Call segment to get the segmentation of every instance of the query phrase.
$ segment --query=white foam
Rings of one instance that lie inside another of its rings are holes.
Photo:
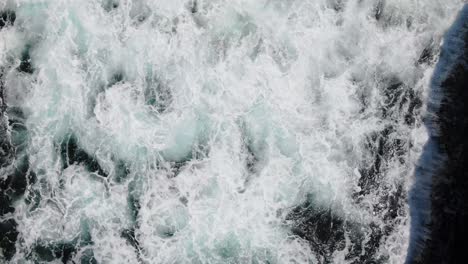
[[[415,91],[425,93],[433,66],[415,64],[430,39],[437,43],[463,1],[459,0],[440,1],[385,1],[384,18],[377,22],[373,15],[375,1],[266,1],[197,1],[197,14],[190,14],[191,1],[112,1],[119,4],[114,8],[105,1],[44,0],[39,2],[17,1],[18,26],[2,30],[0,45],[1,65],[8,65],[9,54],[19,54],[25,42],[32,43],[31,60],[35,71],[32,76],[11,71],[8,75],[7,92],[11,102],[22,106],[28,114],[27,125],[30,135],[28,151],[42,198],[38,209],[30,213],[27,204],[18,203],[15,217],[19,224],[21,242],[15,260],[23,258],[38,240],[59,241],[72,239],[82,232],[82,220],[89,223],[94,244],[84,247],[74,256],[77,260],[89,247],[99,263],[124,263],[140,261],[153,263],[317,263],[316,257],[304,240],[292,234],[285,221],[288,210],[303,202],[307,193],[314,193],[318,204],[337,205],[337,215],[365,224],[374,221],[383,225],[382,215],[372,215],[372,205],[379,194],[368,196],[358,204],[353,203],[352,193],[358,191],[359,162],[366,153],[364,146],[366,134],[382,130],[389,122],[395,125],[395,136],[413,143],[407,150],[405,164],[390,159],[383,181],[393,187],[396,181],[403,181],[406,191],[411,181],[413,166],[427,137],[418,115],[415,127],[380,118],[379,107],[383,101],[382,77],[395,77]],[[71,131],[78,137],[80,148],[95,156],[99,163],[110,175],[107,180],[91,175],[78,165],[71,166],[62,172],[56,146]],[[405,207],[399,224],[378,250],[379,254],[387,256],[390,263],[402,263],[408,239],[408,213]],[[132,223],[128,205],[128,193],[133,180],[138,183],[134,193],[141,205],[136,223]],[[161,94],[162,88],[170,92],[163,110],[146,102],[148,90]],[[113,181],[115,160],[123,160],[132,171],[121,183]],[[138,252],[119,234],[135,224],[140,248]],[[170,162],[185,162],[177,174],[168,170]],[[256,163],[250,172],[245,163],[249,155],[255,155]],[[343,263],[345,254],[335,252],[335,263]],[[342,12],[332,9],[332,2],[343,2]],[[367,105],[363,112],[359,94],[366,94]],[[391,113],[391,117],[402,118],[401,113]],[[112,81],[121,73],[123,80]]]

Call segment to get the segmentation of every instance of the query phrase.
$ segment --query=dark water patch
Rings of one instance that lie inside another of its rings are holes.
[[[320,263],[331,263],[333,252],[337,250],[343,250],[346,245],[345,238],[346,226],[348,223],[343,219],[335,215],[331,206],[326,206],[315,204],[314,199],[312,194],[309,194],[305,202],[296,207],[286,216],[286,220],[292,221],[291,229],[292,233],[308,241],[311,248],[318,256]]]
[[[189,201],[187,197],[183,196],[182,195],[179,199],[179,200],[183,205],[187,206]]]
[[[107,177],[108,175],[101,167],[95,157],[89,154],[85,151],[79,147],[79,142],[75,135],[67,135],[60,145],[60,152],[63,168],[64,169],[73,164],[79,164],[84,166],[89,172],[96,173],[101,176]]]
[[[83,251],[80,259],[80,263],[83,264],[99,264],[99,263],[96,259],[94,255],[94,251],[92,249],[88,248]]]
[[[197,13],[199,11],[198,8],[198,1],[196,0],[191,0],[189,5],[190,11],[193,14]]]
[[[381,93],[384,99],[380,102],[378,116],[388,123],[379,131],[374,131],[367,135],[364,142],[364,155],[358,169],[360,174],[360,178],[358,184],[361,190],[353,195],[358,201],[366,195],[373,193],[379,193],[385,196],[387,195],[381,191],[386,183],[384,178],[390,164],[405,166],[411,143],[409,137],[403,133],[398,132],[396,128],[405,125],[412,128],[416,123],[416,118],[422,106],[422,102],[418,93],[406,85],[396,77],[389,77],[385,78],[380,78],[381,88]]]
[[[379,205],[374,205],[374,211],[379,213],[383,216],[383,220],[386,224],[385,235],[389,235],[390,228],[392,228],[393,224],[397,218],[397,217],[406,214],[402,211],[404,210],[403,206],[406,199],[406,194],[403,189],[403,184],[401,183],[394,188],[385,190],[384,189],[385,195],[382,195],[378,204]]]
[[[400,28],[405,27],[408,29],[410,29],[413,23],[413,18],[410,16],[405,16],[404,12],[400,10],[390,1],[388,4],[386,0],[378,0],[374,2],[374,6],[371,11],[370,17],[375,20],[378,26],[384,30],[392,28]]]
[[[137,220],[141,207],[140,199],[139,194],[139,188],[141,183],[137,176],[136,178],[131,181],[128,188],[129,188],[127,199],[127,202],[130,210],[132,222],[133,222],[133,226],[129,228],[122,230],[121,237],[125,238],[130,245],[134,248],[138,259],[141,263],[141,247],[135,231],[139,228],[139,224]]]
[[[7,107],[6,111],[7,111],[9,121],[9,125],[13,125],[12,124],[17,122],[24,123],[25,118],[26,119],[25,115],[23,111],[20,107],[16,107],[12,106],[14,107]]]
[[[253,174],[257,172],[258,170],[258,164],[260,160],[259,158],[254,152],[252,148],[249,144],[246,144],[245,146],[246,156],[245,165],[249,174]]]
[[[108,12],[110,12],[118,8],[120,4],[119,1],[120,0],[103,0],[101,5],[104,10]]]
[[[13,203],[24,194],[28,186],[32,185],[36,181],[34,173],[29,171],[29,162],[27,156],[22,156],[17,162],[17,164],[12,173],[4,179],[0,179],[0,216],[3,216],[9,213],[14,213],[15,209]],[[1,221],[0,224],[0,249],[3,253],[3,255],[6,260],[10,260],[16,252],[15,244],[18,236],[18,231],[16,230],[17,224],[13,219]]]
[[[94,257],[93,252],[85,252],[87,251],[86,247],[91,246],[94,244],[91,236],[89,224],[86,220],[82,220],[80,224],[81,228],[80,234],[74,239],[70,241],[50,241],[40,240],[36,242],[27,258],[34,260],[32,261],[48,262],[56,260],[61,260],[63,264],[72,263],[76,263],[72,260],[81,249],[85,249],[81,254],[81,263],[88,263],[87,261],[92,261],[90,263],[96,263],[91,260],[95,258]]]
[[[0,217],[15,212],[13,203],[25,193],[27,187],[35,181],[35,174],[29,170],[29,160],[27,155],[19,154],[24,149],[20,148],[22,140],[19,139],[17,134],[26,129],[21,126],[16,126],[14,120],[16,118],[23,120],[22,111],[17,115],[9,109],[6,104],[4,94],[3,71],[0,71],[0,166],[3,170],[7,175],[0,178]],[[15,245],[19,233],[17,230],[17,222],[13,219],[0,220],[0,249],[3,260],[8,261],[15,255],[16,251]],[[11,138],[8,133],[9,125],[11,128]]]
[[[185,160],[169,162],[169,167],[170,165],[168,177],[171,178],[173,178],[177,176],[188,164],[188,162],[192,159],[190,158],[189,158]]]
[[[132,25],[137,26],[147,20],[151,15],[151,10],[150,8],[145,1],[134,1],[133,3],[129,14],[132,20]]]
[[[261,158],[264,151],[265,146],[265,142],[255,142],[254,140],[248,131],[248,126],[245,122],[241,122],[239,125],[243,140],[242,150],[245,155],[245,166],[249,174],[253,174],[258,173],[261,168],[260,167]]]
[[[374,132],[367,136],[365,147],[367,153],[359,168],[361,177],[358,181],[359,191],[353,194],[353,199],[357,206],[369,195],[374,195],[379,198],[373,200],[370,213],[377,215],[383,220],[382,224],[372,223],[365,226],[360,225],[358,233],[355,228],[350,234],[354,237],[353,248],[346,257],[351,263],[386,263],[386,256],[377,257],[376,255],[380,246],[394,230],[394,228],[399,222],[399,216],[405,216],[404,205],[406,201],[406,196],[401,182],[393,182],[388,179],[384,178],[390,164],[398,164],[404,167],[409,149],[407,141],[395,129],[395,125],[389,124],[380,131]]]
[[[433,42],[431,42],[424,48],[419,57],[417,61],[418,66],[419,65],[424,64],[431,64],[435,62],[436,51],[436,48]]]
[[[149,14],[148,14],[149,12],[148,11],[144,13],[140,13],[135,16],[134,17],[133,19],[134,23],[132,24],[137,25],[138,25],[144,22],[148,18]]]
[[[362,84],[355,84],[360,86],[356,93],[357,100],[359,101],[360,107],[359,113],[362,114],[367,113],[365,112],[372,108],[370,108],[372,97],[372,93],[370,87]]]
[[[157,229],[157,235],[162,238],[166,239],[170,238],[174,236],[176,232],[176,230],[175,226],[171,226],[173,225],[169,226],[157,226],[156,231]]]
[[[359,168],[359,171],[361,176],[358,182],[358,184],[361,190],[357,195],[366,195],[378,189],[386,170],[387,163],[396,157],[402,157],[401,162],[405,162],[403,158],[407,151],[406,150],[408,147],[405,142],[397,135],[394,126],[388,125],[383,130],[374,132],[367,136],[364,146],[367,152],[367,158],[364,158]]]
[[[130,229],[125,229],[121,232],[121,236],[127,240],[133,248],[134,247],[138,252],[140,249],[140,247],[139,242],[136,237],[135,234],[135,229],[133,228],[128,228]]]
[[[1,250],[3,254],[3,258],[7,261],[9,261],[15,254],[16,253],[16,249],[15,244],[19,233],[17,230],[17,223],[12,219],[7,219],[9,220],[0,221],[0,250]]]
[[[12,204],[12,198],[2,190],[0,192],[0,217],[4,215],[9,213],[13,213],[15,210],[14,206]]]
[[[419,116],[419,113],[423,105],[423,103],[421,99],[422,95],[418,92],[412,89],[409,89],[407,95],[404,100],[405,100],[403,103],[407,104],[407,108],[404,114],[404,120],[406,125],[410,126],[414,126],[416,122],[416,117]]]
[[[5,90],[4,81],[3,68],[0,68],[0,168],[6,167],[10,164],[13,157],[13,149],[8,131],[8,124],[6,115],[7,105],[5,100],[5,96],[4,91]]]
[[[386,257],[383,256],[376,259],[375,256],[380,246],[394,230],[395,226],[400,224],[398,216],[404,216],[406,213],[404,207],[406,200],[406,195],[403,189],[403,185],[399,184],[396,188],[391,189],[391,187],[383,188],[379,191],[379,199],[373,206],[373,213],[380,216],[382,220],[383,225],[378,225],[375,223],[371,223],[365,230],[368,241],[363,247],[365,254],[358,254],[352,257],[356,260],[352,263],[367,263],[372,260],[375,263],[385,263]],[[358,253],[362,249],[360,248],[354,252]]]
[[[333,253],[337,251],[343,251],[346,247],[347,253],[345,259],[350,263],[356,264],[361,263],[385,263],[385,257],[377,257],[377,253],[385,234],[376,223],[362,224],[341,217],[331,205],[318,204],[314,202],[314,197],[311,193],[307,198],[305,202],[296,207],[288,213],[286,220],[291,221],[291,232],[296,235],[308,241],[311,249],[316,255],[319,263],[334,263],[333,257]]]
[[[468,258],[467,244],[468,230],[467,226],[468,220],[468,159],[468,139],[467,135],[468,127],[468,109],[467,105],[468,95],[468,5],[464,5],[456,20],[444,38],[444,44],[441,49],[440,57],[431,82],[431,93],[428,108],[429,114],[425,124],[429,127],[430,137],[423,151],[416,173],[416,180],[415,187],[411,192],[411,202],[410,206],[412,219],[411,228],[411,240],[406,263],[461,263]]]
[[[243,147],[243,151],[245,154],[244,167],[245,165],[246,173],[244,183],[244,185],[238,189],[239,194],[240,193],[244,193],[255,176],[261,170],[260,163],[260,158],[256,154],[253,149],[251,144],[248,144],[245,139]]]
[[[91,227],[88,220],[84,219],[81,219],[80,224],[81,231],[78,237],[73,240],[73,243],[78,246],[81,247],[89,246],[94,244],[91,233]]]
[[[331,263],[332,259],[332,255],[335,250],[343,250],[345,246],[344,230],[342,220],[332,217],[330,212],[325,211],[317,214],[310,214],[292,228],[292,233],[308,241],[311,248],[318,256],[318,259],[323,260],[319,263]]]
[[[121,183],[127,178],[130,173],[130,166],[125,162],[121,160],[119,160],[115,162],[115,175],[114,175],[116,183]]]
[[[375,237],[385,240],[399,223],[400,219],[399,217],[406,215],[404,205],[406,202],[406,194],[403,190],[402,183],[394,183],[392,184],[388,183],[384,180],[376,181],[375,178],[365,178],[362,182],[360,179],[361,190],[353,195],[354,200],[358,205],[368,195],[373,194],[380,198],[372,202],[371,213],[380,217],[383,221],[383,225],[380,227],[374,227],[368,231],[371,238],[375,240]],[[371,251],[371,248],[365,251]]]
[[[30,171],[29,166],[29,160],[27,155],[24,155],[16,160],[16,165],[10,174],[4,179],[0,181],[0,188],[3,193],[9,196],[13,200],[20,198],[25,192],[27,187],[32,184],[36,181],[36,177],[34,172]]]
[[[346,4],[344,0],[328,0],[327,3],[327,7],[332,9],[337,12],[341,12],[344,11],[345,7]]]
[[[48,184],[45,178],[40,176],[45,175],[45,171],[39,170],[37,174],[33,174],[33,179],[29,182],[28,187],[25,194],[24,199],[25,204],[28,206],[28,211],[31,212],[35,211],[39,206],[41,202],[42,199],[41,190],[46,189],[47,189],[47,184]]]
[[[135,228],[131,228],[127,229],[124,229],[121,233],[121,237],[125,238],[130,245],[135,249],[135,252],[139,261],[142,262],[141,255],[141,248],[140,243],[137,238],[135,232]]]
[[[383,78],[380,82],[382,87],[381,92],[383,99],[380,103],[379,109],[383,119],[397,123],[401,120],[404,120],[405,124],[409,126],[414,126],[419,112],[422,106],[421,94],[411,87],[405,84],[396,77],[390,77],[388,78]]]
[[[354,230],[354,232],[349,232],[348,236],[353,245],[349,248],[349,252],[344,258],[349,261],[353,264],[381,264],[388,263],[387,257],[383,256],[377,256],[376,254],[381,244],[384,237],[380,228],[375,223],[371,223],[360,230]]]
[[[170,161],[162,160],[160,161],[157,166],[158,169],[165,170],[167,173],[167,177],[170,178],[174,178],[178,176],[181,171],[190,166],[190,162],[196,159],[196,154],[192,151],[185,156],[185,157],[175,160],[168,160]]]
[[[20,72],[31,74],[34,72],[34,69],[31,63],[31,58],[30,54],[32,47],[32,45],[27,43],[24,49],[21,54],[21,59],[19,67],[16,69]]]
[[[98,263],[94,256],[94,251],[91,249],[85,249],[82,253],[79,264],[98,264]]]
[[[4,28],[2,27],[10,26],[14,25],[14,23],[16,19],[16,15],[15,11],[11,10],[4,10],[0,11],[0,29]]]
[[[139,193],[138,188],[139,183],[137,179],[134,179],[129,183],[127,200],[133,222],[136,223],[137,221],[138,215],[141,208],[141,204],[139,198]]]
[[[126,80],[125,77],[124,73],[122,71],[118,71],[113,74],[112,75],[109,79],[107,83],[108,83],[107,86],[110,87],[118,83],[124,82]]]
[[[45,261],[49,262],[58,259],[60,259],[64,264],[69,263],[75,253],[76,253],[77,249],[73,243],[68,243],[64,242],[58,243],[46,243],[42,242],[44,243],[39,243],[34,247],[33,251],[34,259],[41,261]]]
[[[385,4],[385,0],[377,0],[374,9],[374,18],[378,21],[382,18],[382,14],[384,10]]]
[[[254,140],[250,134],[248,128],[248,124],[244,121],[239,122],[239,128],[241,132],[242,138],[242,147],[241,154],[240,158],[243,159],[244,167],[245,169],[244,182],[243,186],[238,189],[238,193],[244,193],[254,178],[260,173],[263,168],[263,161],[262,157],[264,156],[265,146],[266,146],[264,141]]]
[[[382,90],[383,100],[381,108],[383,118],[388,120],[395,111],[401,101],[402,97],[405,87],[402,81],[395,77],[391,77],[383,80],[384,89]]]
[[[39,190],[35,189],[31,189],[33,190],[30,190],[25,198],[25,202],[29,207],[29,211],[32,212],[36,210],[39,206],[42,198]]]

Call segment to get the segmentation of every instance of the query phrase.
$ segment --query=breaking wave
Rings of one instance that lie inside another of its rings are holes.
[[[1,147],[0,261],[18,263],[404,263],[409,242],[410,222],[407,195],[412,185],[415,165],[429,136],[421,119],[426,107],[429,82],[437,60],[442,36],[463,4],[463,0],[431,1],[318,0],[312,1],[287,0],[229,1],[72,0],[8,1],[0,2]]]

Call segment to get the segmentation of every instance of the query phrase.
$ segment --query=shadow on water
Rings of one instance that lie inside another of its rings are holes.
[[[467,136],[468,126],[468,107],[466,103],[468,99],[468,5],[464,5],[456,20],[445,36],[439,59],[431,81],[430,99],[428,105],[428,115],[426,121],[430,136],[421,156],[415,173],[416,181],[410,193],[411,225],[411,238],[406,263],[460,263],[468,258],[467,244],[468,230],[465,225],[468,221],[468,171],[466,166],[468,159],[468,140]]]

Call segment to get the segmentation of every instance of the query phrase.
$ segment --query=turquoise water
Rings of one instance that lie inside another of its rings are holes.
[[[360,255],[379,263],[403,263],[408,245],[409,221],[406,193],[412,185],[414,165],[427,138],[420,116],[425,110],[428,85],[436,58],[424,60],[424,50],[436,55],[443,34],[453,20],[463,1],[391,1],[287,0],[231,1],[63,0],[25,1],[0,1],[0,9],[16,12],[14,24],[2,28],[0,34],[0,65],[9,120],[14,120],[16,111],[22,115],[9,124],[9,133],[16,150],[14,161],[0,170],[5,179],[26,155],[27,175],[32,175],[23,194],[14,199],[14,211],[0,217],[17,221],[18,236],[10,263],[62,262],[121,263],[360,263]],[[66,246],[71,249],[68,258],[63,257]],[[308,229],[312,222],[318,229]]]

